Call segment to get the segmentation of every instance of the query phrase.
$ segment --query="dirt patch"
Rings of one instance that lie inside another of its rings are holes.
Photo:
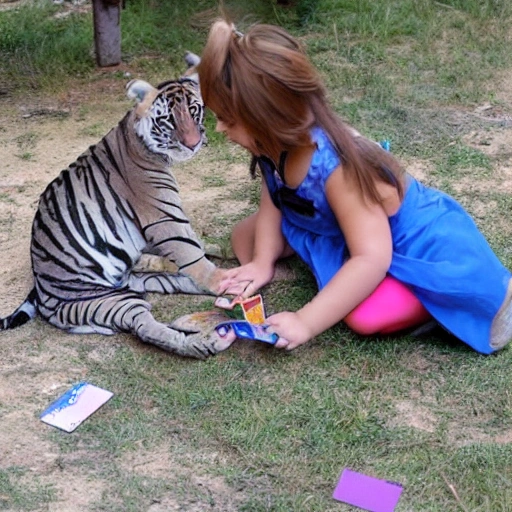
[[[147,450],[142,453],[130,453],[123,458],[122,465],[136,474],[145,477],[154,477],[165,478],[175,484],[177,488],[184,485],[188,488],[186,493],[189,497],[179,496],[180,492],[163,494],[149,506],[148,512],[161,512],[185,510],[192,512],[201,512],[210,509],[226,512],[236,512],[238,503],[237,492],[227,485],[223,477],[210,477],[202,467],[215,465],[220,455],[216,453],[210,454],[206,459],[204,455],[196,458],[185,456],[178,461],[170,453],[168,446],[161,446],[154,450]],[[194,497],[190,497],[191,493]]]

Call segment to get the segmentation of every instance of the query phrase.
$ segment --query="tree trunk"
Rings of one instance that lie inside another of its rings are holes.
[[[103,67],[116,65],[121,62],[121,38],[120,23],[121,1],[113,0],[93,0],[93,9],[94,31],[96,61],[99,67]]]

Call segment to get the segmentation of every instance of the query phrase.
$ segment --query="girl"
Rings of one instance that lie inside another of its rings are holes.
[[[276,347],[293,349],[342,320],[360,334],[388,333],[416,326],[433,318],[446,329],[479,352],[487,354],[503,347],[512,336],[511,274],[500,262],[470,217],[454,199],[439,191],[425,187],[404,171],[392,155],[345,124],[329,106],[322,80],[298,42],[282,28],[268,25],[255,25],[244,35],[227,21],[219,20],[212,25],[198,70],[204,102],[217,116],[217,130],[253,154],[253,171],[258,164],[263,177],[259,210],[234,227],[231,243],[242,266],[227,271],[219,292],[241,293],[246,298],[271,281],[277,260],[295,252],[304,260],[315,276],[320,292],[297,312],[282,312],[268,317],[268,324],[280,337]]]

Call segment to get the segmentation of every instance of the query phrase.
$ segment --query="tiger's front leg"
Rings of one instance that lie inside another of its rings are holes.
[[[214,355],[228,348],[234,340],[220,337],[213,327],[209,332],[201,331],[178,330],[156,321],[148,309],[138,314],[133,320],[132,332],[138,336],[142,341],[155,345],[164,350],[175,353],[181,356],[192,357],[200,359],[205,359],[210,356]]]
[[[129,280],[129,285],[130,289],[139,293],[150,293],[173,294],[179,293],[190,294],[196,294],[215,295],[211,290],[198,284],[190,275],[178,273],[156,272],[151,273],[139,272],[131,272]]]
[[[63,303],[59,305],[52,315],[46,318],[52,325],[71,332],[80,333],[91,333],[112,334],[116,332],[124,332],[131,333],[136,336],[142,341],[156,346],[166,351],[182,356],[203,359],[229,348],[233,340],[219,338],[214,328],[197,332],[193,332],[186,328],[172,327],[157,321],[150,312],[151,305],[140,296],[132,291],[121,291],[117,294],[95,299]],[[61,319],[67,319],[65,324]]]
[[[132,270],[132,272],[141,273],[151,273],[158,272],[169,273],[176,274],[179,270],[176,264],[162,257],[150,254],[143,253],[138,260]]]
[[[164,229],[168,227],[166,222],[155,222],[144,229],[147,238],[149,247],[160,257],[168,260],[170,264],[175,264],[179,270],[178,274],[189,276],[196,284],[197,291],[184,293],[196,293],[217,294],[224,272],[206,257],[201,243],[192,229],[188,220],[181,223],[173,225],[173,232],[171,237]]]

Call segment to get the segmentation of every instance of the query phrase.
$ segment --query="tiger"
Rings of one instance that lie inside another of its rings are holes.
[[[227,348],[226,341],[211,333],[193,331],[158,322],[150,312],[151,306],[145,297],[148,292],[171,294],[177,293],[214,295],[223,273],[206,255],[202,244],[183,209],[177,182],[171,170],[172,164],[193,158],[205,142],[204,107],[194,66],[200,58],[187,52],[186,59],[189,69],[181,78],[166,81],[154,87],[144,80],[133,79],[126,86],[126,95],[135,102],[118,124],[96,144],[91,146],[53,180],[41,194],[32,225],[30,252],[34,285],[23,303],[10,315],[0,320],[0,331],[17,327],[38,316],[52,325],[71,333],[97,333],[107,335],[121,332],[133,334],[142,341],[178,355],[203,359]],[[156,255],[171,264],[159,272],[139,272],[136,266],[144,254]]]

